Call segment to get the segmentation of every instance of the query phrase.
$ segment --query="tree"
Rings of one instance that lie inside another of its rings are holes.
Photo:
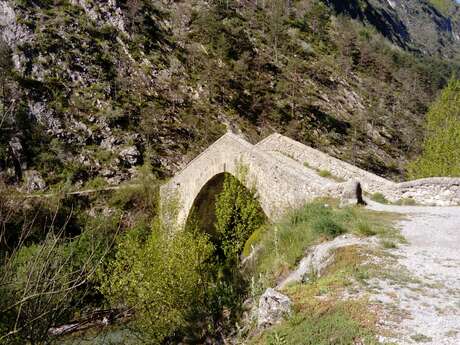
[[[46,233],[43,240],[37,241],[34,224],[39,215],[23,221],[18,237],[13,246],[5,244],[7,250],[0,255],[1,264],[0,269],[0,344],[50,344],[53,339],[52,328],[69,322],[77,311],[80,312],[84,305],[86,297],[91,294],[93,287],[91,283],[99,266],[104,260],[112,245],[112,237],[96,228],[91,231],[86,231],[72,240],[67,239],[66,229],[67,223],[60,228],[56,228],[56,213],[52,221],[45,228]],[[12,229],[7,223],[14,222],[13,215],[0,201],[0,240],[6,238],[5,231]]]
[[[408,169],[410,178],[420,178],[436,176],[455,176],[460,177],[460,80],[451,79],[447,86],[441,93],[429,110],[426,121],[426,137],[423,146],[422,155],[409,165]]]
[[[226,175],[224,182],[223,190],[218,196],[216,202],[216,231],[220,237],[222,250],[229,267],[233,267],[235,263],[238,263],[238,258],[249,236],[259,227],[264,223],[264,215],[258,201],[255,197],[254,191],[249,190],[236,178],[231,175]],[[247,177],[247,170],[244,166],[240,166],[238,175],[243,182]]]
[[[185,231],[173,234],[157,222],[153,227],[150,236],[143,242],[138,232],[133,230],[128,233],[118,245],[115,260],[111,262],[101,277],[101,290],[111,303],[116,306],[125,306],[136,313],[132,322],[133,329],[138,332],[140,337],[153,344],[160,344],[168,337],[186,327],[193,311],[202,304],[206,290],[205,274],[208,260],[212,253],[212,246],[204,234]]]

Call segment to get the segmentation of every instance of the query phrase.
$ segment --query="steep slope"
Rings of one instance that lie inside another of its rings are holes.
[[[370,24],[391,41],[404,48],[421,54],[436,55],[448,58],[458,57],[460,52],[460,9],[454,0],[435,0],[431,1],[423,0],[380,0],[350,1],[326,0],[338,13],[346,14]]]
[[[175,3],[140,0],[115,1],[67,0],[2,0],[0,4],[0,25],[2,29],[2,117],[0,144],[0,175],[9,183],[36,176],[31,188],[47,186],[117,183],[134,175],[137,166],[149,161],[160,176],[170,175],[229,128],[241,131],[253,142],[275,130],[382,175],[401,177],[407,158],[417,152],[421,138],[423,118],[427,107],[458,65],[438,59],[438,55],[417,57],[398,48],[390,40],[408,49],[417,49],[409,25],[405,36],[395,29],[387,35],[384,22],[374,22],[348,9],[334,8],[361,20],[356,22],[345,16],[337,16],[321,2],[312,0],[295,1],[286,7],[276,0],[259,4],[235,2],[187,1]],[[397,4],[387,19],[406,26]],[[432,50],[427,39],[426,52]],[[435,21],[443,16],[437,11]],[[362,26],[369,21],[375,26]]]

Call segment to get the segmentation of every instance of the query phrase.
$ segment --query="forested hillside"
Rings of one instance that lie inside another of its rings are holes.
[[[0,174],[6,183],[20,183],[25,180],[29,190],[70,186],[117,184],[135,174],[135,167],[148,160],[160,176],[169,176],[229,128],[255,141],[276,130],[371,171],[399,179],[403,178],[407,160],[420,150],[423,120],[429,105],[458,67],[459,32],[458,7],[452,2],[366,0],[362,1],[185,1],[179,2],[138,0],[116,1],[64,0],[9,0],[0,2],[2,103],[0,150]]]
[[[354,247],[344,250],[323,277],[307,274],[311,282],[288,292],[295,304],[291,321],[266,331],[252,319],[260,297],[295,268],[308,249],[341,236],[356,236],[358,242],[379,243],[386,249],[395,249],[402,239],[390,225],[395,216],[344,205],[333,199],[317,200],[272,222],[264,213],[255,190],[245,188],[247,169],[241,162],[239,177],[224,173],[206,188],[206,216],[199,220],[200,212],[191,211],[183,230],[166,222],[179,208],[177,200],[159,200],[159,186],[228,130],[255,142],[276,131],[367,170],[398,180],[443,174],[457,177],[460,166],[450,163],[458,154],[459,141],[460,11],[454,0],[7,0],[0,0],[0,344],[224,344],[242,342],[256,344],[299,344],[298,336],[315,344],[378,344],[377,317],[365,301],[339,300],[337,293],[359,281],[366,286],[377,270],[361,267],[370,256]],[[311,172],[334,183],[342,180],[326,169]],[[353,197],[362,187],[353,181],[346,186]],[[308,162],[295,163],[295,172],[309,169]],[[334,294],[334,300],[315,299],[327,291]],[[286,157],[277,157],[277,164],[294,164]],[[388,203],[383,194],[375,193],[371,198]],[[416,200],[405,197],[397,202],[412,205]]]

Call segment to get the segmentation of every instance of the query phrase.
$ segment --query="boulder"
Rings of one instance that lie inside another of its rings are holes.
[[[260,298],[259,301],[259,307],[257,312],[258,316],[258,328],[265,328],[276,324],[280,322],[287,316],[291,313],[291,307],[292,303],[290,299],[286,296],[282,294],[271,288],[268,288]]]
[[[46,188],[46,184],[44,180],[39,172],[34,170],[28,170],[24,172],[25,186],[27,192],[30,192],[42,190]]]
[[[134,165],[139,162],[140,154],[139,150],[134,146],[130,146],[125,148],[121,150],[119,155],[122,161],[126,164],[130,166]]]

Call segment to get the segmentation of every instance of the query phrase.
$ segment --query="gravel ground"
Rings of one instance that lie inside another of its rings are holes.
[[[399,222],[402,235],[406,238],[408,243],[399,245],[397,249],[387,249],[392,255],[391,267],[392,274],[383,278],[374,279],[370,282],[371,290],[370,300],[382,308],[384,316],[381,323],[384,328],[391,331],[391,336],[382,337],[383,341],[399,344],[460,345],[460,207],[432,207],[383,205],[369,201],[369,208],[374,210],[401,213],[406,214],[405,219]]]

